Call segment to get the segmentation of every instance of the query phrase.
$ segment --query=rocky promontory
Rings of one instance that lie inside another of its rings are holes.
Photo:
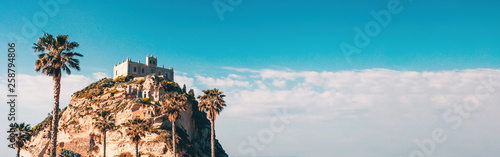
[[[107,111],[114,115],[116,128],[106,132],[106,156],[135,156],[135,145],[130,137],[126,133],[128,127],[124,124],[130,120],[138,118],[147,122],[155,130],[146,132],[144,137],[138,142],[138,150],[142,156],[163,156],[168,157],[173,156],[171,137],[171,123],[164,115],[160,113],[159,108],[167,102],[162,96],[171,93],[183,93],[187,96],[186,110],[181,112],[180,120],[175,121],[177,141],[177,156],[188,157],[199,157],[210,156],[211,149],[210,138],[210,123],[205,113],[198,110],[198,104],[192,90],[187,91],[185,87],[181,88],[177,83],[167,80],[160,76],[151,75],[144,77],[119,77],[115,79],[105,78],[100,80],[73,94],[70,103],[58,113],[60,119],[58,129],[58,155],[62,152],[77,154],[85,157],[89,156],[98,157],[103,156],[104,147],[103,134],[94,124],[98,112]],[[52,115],[33,127],[33,136],[21,152],[21,156],[43,157],[48,156],[49,144],[51,133],[50,128]],[[227,156],[224,150],[216,139],[215,150],[217,156]]]

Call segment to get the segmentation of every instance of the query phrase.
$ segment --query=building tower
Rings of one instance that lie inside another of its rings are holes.
[[[153,57],[153,53],[151,56],[147,55],[146,60],[146,65],[152,67],[157,67],[157,57]]]

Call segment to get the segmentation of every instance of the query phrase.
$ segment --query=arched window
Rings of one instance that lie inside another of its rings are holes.
[[[136,72],[136,67],[134,67],[134,72]]]

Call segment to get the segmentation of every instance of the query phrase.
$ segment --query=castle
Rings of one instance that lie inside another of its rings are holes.
[[[130,59],[128,56],[126,60],[114,65],[113,72],[113,78],[115,78],[119,76],[126,76],[143,77],[152,74],[162,76],[166,79],[170,81],[174,81],[174,72],[172,67],[168,68],[170,69],[164,68],[163,64],[162,67],[157,67],[157,57],[147,55],[145,64],[141,63],[139,59],[138,62],[131,61],[131,57]]]

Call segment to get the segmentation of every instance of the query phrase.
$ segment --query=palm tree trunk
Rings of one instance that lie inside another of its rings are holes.
[[[139,141],[136,142],[136,148],[135,146],[136,152],[136,157],[139,157],[138,146]]]
[[[104,148],[103,157],[106,157],[106,132],[104,129],[104,133],[102,134],[104,134],[103,139],[104,142],[103,147]]]
[[[215,153],[214,144],[215,137],[213,136],[215,136],[214,131],[214,120],[211,120],[211,156],[214,157],[215,157]]]
[[[59,102],[60,90],[60,86],[61,76],[55,76],[54,81],[55,81],[54,88],[54,100],[53,111],[52,126],[51,149],[50,153],[51,157],[56,157],[57,143],[58,124],[58,116]]]
[[[176,148],[175,133],[175,122],[176,121],[172,122],[172,137],[173,149],[174,157],[176,157]]]
[[[92,150],[95,144],[94,141],[94,135],[91,134],[90,137],[89,143],[89,147],[88,154],[91,155],[92,154]]]

